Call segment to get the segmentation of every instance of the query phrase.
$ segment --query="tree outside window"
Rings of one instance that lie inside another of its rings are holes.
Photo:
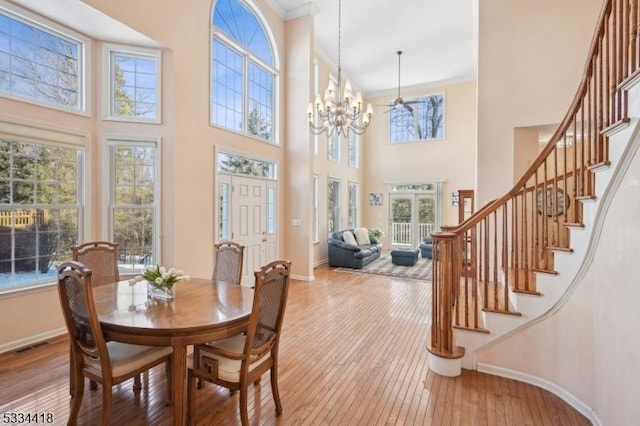
[[[436,94],[412,100],[406,100],[404,105],[399,107],[393,108],[390,112],[390,139],[391,143],[398,143],[410,141],[437,139],[442,139],[444,136],[444,94]]]

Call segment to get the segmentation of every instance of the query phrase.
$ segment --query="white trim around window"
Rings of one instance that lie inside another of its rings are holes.
[[[12,19],[20,21],[38,30],[52,35],[64,41],[76,43],[78,50],[77,107],[69,107],[53,102],[45,102],[29,96],[4,91],[0,91],[0,96],[11,99],[44,107],[90,117],[92,104],[91,93],[92,81],[90,72],[92,60],[91,40],[83,35],[21,7],[4,0],[0,0],[0,13]]]
[[[114,206],[114,170],[110,169],[113,163],[112,148],[119,146],[148,149],[153,150],[154,158],[154,165],[153,176],[154,180],[153,197],[153,203],[142,206],[141,208],[151,208],[153,216],[151,246],[149,259],[153,259],[153,264],[162,264],[161,253],[160,227],[161,219],[161,184],[160,180],[162,159],[161,138],[136,137],[117,135],[104,135],[102,162],[102,182],[106,182],[108,190],[102,191],[103,220],[101,224],[101,234],[109,241],[121,242],[116,240],[114,223],[115,219],[113,214],[114,209],[119,206]],[[135,268],[119,262],[121,273],[134,273]],[[122,205],[123,208],[134,208],[136,205]],[[140,268],[145,265],[144,259],[140,258]],[[132,254],[140,257],[146,254],[134,253]],[[120,250],[127,249],[121,245]]]
[[[104,43],[102,51],[103,73],[102,95],[103,101],[103,116],[105,120],[162,124],[162,52],[158,49],[154,49]],[[122,70],[119,64],[123,61],[129,61],[132,69]],[[119,96],[127,96],[126,102],[116,100],[116,89],[122,92]],[[116,84],[116,78],[123,82]],[[122,112],[118,113],[119,108]]]

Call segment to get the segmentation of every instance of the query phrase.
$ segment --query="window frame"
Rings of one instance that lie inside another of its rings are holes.
[[[209,122],[210,126],[232,132],[274,145],[280,145],[279,139],[279,96],[280,72],[278,67],[279,61],[275,40],[266,19],[258,9],[249,2],[238,0],[249,11],[253,14],[263,31],[270,44],[273,66],[267,64],[260,58],[252,53],[249,49],[233,40],[213,24],[215,9],[215,4],[210,15],[209,62],[210,67],[209,80],[210,89],[209,94]],[[214,52],[213,46],[215,41],[219,41],[240,56],[242,61],[242,124],[240,131],[215,122],[216,109],[214,104],[215,96]],[[249,91],[250,80],[249,73],[249,64],[253,64],[273,77],[271,100],[271,138],[267,139],[260,136],[251,134],[248,129],[250,96]]]
[[[62,148],[75,150],[76,156],[76,196],[77,222],[76,237],[77,241],[81,241],[85,232],[85,226],[89,221],[87,215],[87,196],[86,189],[88,185],[86,173],[87,151],[88,139],[86,135],[60,131],[45,127],[38,127],[25,123],[4,121],[0,120],[0,138],[14,141],[42,146]],[[37,281],[29,281],[18,284],[14,283],[8,286],[0,285],[0,296],[55,285],[58,280],[45,278]],[[61,207],[65,204],[43,204],[35,202],[30,204],[14,204],[10,203],[2,206],[12,206],[6,210],[12,211],[30,209],[45,210],[47,206]],[[58,262],[71,259],[70,249]],[[12,273],[11,280],[13,281],[15,277]]]
[[[104,43],[102,56],[104,67],[103,92],[103,119],[109,121],[131,122],[140,123],[162,124],[162,51],[159,49],[146,48],[108,43]],[[155,90],[156,100],[155,104],[156,114],[156,118],[142,118],[134,116],[120,116],[115,113],[114,74],[114,56],[118,54],[142,59],[154,59],[156,76],[155,83]]]
[[[348,201],[348,228],[357,228],[359,223],[358,216],[360,204],[359,202],[360,198],[360,191],[358,182],[352,181],[348,181],[348,193],[347,197]],[[356,204],[352,204],[353,201]],[[352,194],[352,190],[354,191]]]
[[[412,108],[415,113],[412,118],[411,123],[404,125],[404,128],[400,128],[400,125],[394,122],[397,116],[397,110],[392,109],[389,114],[389,131],[388,136],[390,144],[400,144],[416,142],[423,142],[440,140],[444,140],[446,136],[445,132],[446,128],[446,97],[444,92],[439,92],[404,100],[406,104],[411,103]],[[427,103],[429,99],[435,97],[442,97],[442,103],[441,126],[440,124],[442,136],[436,137],[408,137],[405,139],[396,139],[398,134],[409,133],[408,127],[418,128],[422,115],[420,106]],[[405,115],[407,114],[406,109],[402,108],[400,111]]]
[[[359,158],[360,136],[353,132],[349,132],[348,141],[348,166],[355,169],[359,169]]]
[[[14,4],[8,2],[4,0],[0,0],[0,14],[4,15],[11,19],[17,20],[37,29],[69,42],[77,43],[78,49],[78,72],[77,91],[78,103],[77,107],[68,107],[64,105],[39,100],[35,98],[5,91],[0,91],[0,97],[6,98],[35,105],[79,115],[91,116],[91,89],[92,85],[91,72],[86,72],[92,62],[91,40],[78,32]]]
[[[342,188],[341,186],[342,182],[340,178],[329,177],[327,181],[327,228],[329,233],[336,232],[342,229],[341,226]],[[331,199],[330,197],[332,193],[331,188],[331,184],[335,184],[337,189],[337,193],[335,199],[335,204],[331,204]],[[330,227],[331,220],[335,221],[334,222],[334,227]]]
[[[313,174],[312,181],[313,188],[312,191],[313,204],[312,211],[312,242],[315,244],[319,243],[319,174]]]
[[[114,211],[115,213],[114,186],[115,178],[114,176],[112,148],[116,146],[149,147],[154,149],[154,202],[152,206],[154,217],[152,228],[152,250],[151,255],[156,264],[160,264],[161,243],[159,229],[161,221],[161,209],[162,197],[160,180],[162,159],[161,148],[161,140],[153,138],[139,138],[108,135],[104,139],[104,159],[106,175],[103,177],[103,181],[108,183],[108,191],[103,191],[103,204],[107,220],[102,222],[103,230],[103,235],[108,235],[109,241],[115,241],[115,224]],[[130,274],[138,272],[132,268],[122,268],[119,262],[119,269],[122,274]]]

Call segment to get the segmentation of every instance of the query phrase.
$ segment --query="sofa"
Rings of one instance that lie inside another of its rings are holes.
[[[433,245],[431,236],[426,236],[428,237],[425,237],[422,243],[421,242],[419,246],[421,253],[421,257],[424,258],[432,259]]]
[[[328,252],[329,266],[336,267],[343,267],[359,269],[369,264],[380,257],[382,246],[376,238],[369,236],[366,228],[357,228],[355,229],[348,229],[331,233],[328,239]]]

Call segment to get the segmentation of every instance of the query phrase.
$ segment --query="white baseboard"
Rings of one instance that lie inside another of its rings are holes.
[[[602,424],[593,410],[579,399],[565,389],[545,379],[520,372],[489,364],[477,362],[477,371],[497,376],[515,380],[530,384],[546,390],[557,396],[570,405],[592,422],[593,425],[602,426]]]
[[[68,333],[67,332],[66,328],[61,328],[53,330],[47,332],[3,344],[0,345],[0,353],[4,353],[32,345],[46,340],[55,337]]]
[[[315,279],[313,275],[309,276],[305,276],[295,275],[292,274],[289,278],[301,281],[308,281],[306,282],[314,281],[314,279]]]

